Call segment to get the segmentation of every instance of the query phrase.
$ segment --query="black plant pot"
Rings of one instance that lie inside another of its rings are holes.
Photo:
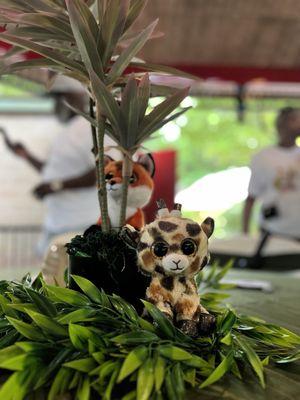
[[[137,259],[135,250],[130,248],[117,233],[113,232],[106,234],[102,233],[100,227],[96,226],[91,226],[82,237],[76,237],[67,245],[69,256],[69,287],[78,290],[79,288],[71,277],[71,275],[78,275],[84,277],[94,283],[97,287],[102,289],[108,294],[116,294],[122,297],[134,306],[138,312],[142,311],[143,306],[140,300],[145,298],[146,289],[150,283],[150,278],[142,274],[137,267]],[[82,248],[88,244],[90,257],[81,257]],[[80,240],[81,246],[78,252],[78,244]]]

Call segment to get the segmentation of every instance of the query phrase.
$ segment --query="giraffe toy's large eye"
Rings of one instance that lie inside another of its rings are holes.
[[[155,242],[152,246],[152,250],[155,256],[156,256],[160,258],[164,257],[167,253],[169,248],[168,244],[165,242]]]
[[[187,255],[191,255],[195,253],[197,249],[197,247],[195,243],[192,239],[185,239],[181,244],[181,250],[183,254]]]

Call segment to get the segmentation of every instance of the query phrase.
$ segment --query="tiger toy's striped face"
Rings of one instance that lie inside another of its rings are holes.
[[[214,227],[214,220],[208,217],[201,225],[189,219],[170,215],[169,216],[158,218],[153,222],[145,226],[143,230],[138,234],[137,241],[138,260],[141,270],[152,275],[155,271],[164,275],[181,276],[193,276],[199,272],[206,264],[209,258],[208,247],[208,239],[212,234]]]

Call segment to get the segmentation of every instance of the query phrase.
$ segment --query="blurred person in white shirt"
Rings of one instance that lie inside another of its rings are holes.
[[[287,107],[280,110],[276,120],[276,125],[278,136],[278,143],[262,150],[253,157],[251,164],[251,177],[248,192],[248,196],[245,202],[243,217],[243,229],[244,233],[248,233],[249,229],[249,224],[254,203],[258,200],[261,204],[260,221],[260,228],[264,232],[286,236],[300,240],[300,149],[296,144],[297,137],[300,136],[300,110],[292,107]]]
[[[54,139],[47,160],[42,161],[37,158],[22,143],[13,143],[6,137],[5,141],[10,150],[27,162],[41,174],[41,183],[33,189],[34,196],[46,202],[46,214],[43,228],[43,234],[38,246],[38,253],[42,256],[45,252],[52,238],[57,235],[73,231],[81,232],[96,222],[99,216],[99,208],[97,199],[95,165],[94,156],[92,152],[93,145],[90,124],[82,117],[78,116],[66,106],[65,101],[83,111],[86,99],[83,93],[59,93],[53,94],[55,99],[55,113],[60,122],[63,123],[61,131]]]

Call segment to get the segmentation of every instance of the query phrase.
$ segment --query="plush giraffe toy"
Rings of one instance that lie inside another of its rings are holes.
[[[136,248],[138,253],[138,264],[142,272],[152,276],[152,280],[146,292],[146,299],[155,305],[185,333],[193,337],[210,332],[215,323],[215,318],[201,305],[194,278],[197,273],[206,265],[209,259],[208,246],[208,239],[214,231],[214,222],[213,218],[208,218],[200,225],[194,221],[181,216],[181,205],[175,204],[174,209],[170,213],[163,200],[158,200],[159,208],[157,218],[151,223],[147,225],[139,232],[129,225],[124,228],[124,234]]]

